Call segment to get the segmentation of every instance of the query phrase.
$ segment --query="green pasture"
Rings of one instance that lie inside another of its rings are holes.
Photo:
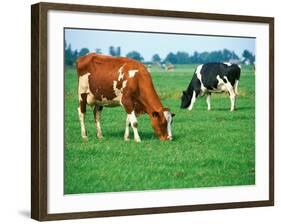
[[[164,71],[153,67],[151,72],[154,84],[164,105],[170,108],[172,112],[176,113],[173,124],[173,141],[161,142],[154,134],[147,115],[143,115],[138,118],[139,134],[143,142],[139,143],[134,143],[132,129],[130,133],[131,141],[127,142],[123,140],[126,115],[122,107],[103,109],[101,122],[104,139],[100,140],[96,139],[96,130],[94,124],[93,114],[90,107],[87,107],[86,124],[88,135],[88,140],[85,144],[80,137],[80,125],[77,113],[78,102],[77,97],[77,78],[75,69],[67,67],[65,75],[65,103],[64,108],[65,120],[64,183],[64,194],[129,191],[186,188],[211,187],[221,186],[248,185],[255,185],[255,77],[251,67],[243,67],[239,85],[239,95],[237,99],[237,108],[236,112],[230,112],[230,101],[227,94],[212,94],[212,110],[208,112],[205,97],[198,98],[191,112],[179,108],[181,93],[190,81],[196,65],[176,66],[174,71]]]

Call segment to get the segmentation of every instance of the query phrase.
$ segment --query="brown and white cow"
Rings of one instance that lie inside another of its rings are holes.
[[[86,104],[90,105],[93,109],[98,139],[102,138],[102,133],[100,123],[101,112],[103,107],[107,107],[122,106],[125,110],[127,114],[124,139],[129,140],[129,127],[132,127],[134,134],[134,140],[140,143],[140,138],[138,133],[136,116],[143,113],[147,113],[150,118],[152,126],[161,140],[172,140],[171,124],[173,115],[168,108],[164,108],[154,88],[151,77],[144,65],[132,59],[121,57],[114,57],[91,53],[77,59],[78,89],[79,105],[78,110],[81,127],[81,135],[83,139],[87,139],[87,135],[85,125],[85,120]]]

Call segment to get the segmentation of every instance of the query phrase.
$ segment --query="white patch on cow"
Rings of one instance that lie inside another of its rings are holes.
[[[226,76],[222,77],[226,80],[226,84],[218,75],[217,78],[218,82],[219,80],[218,87],[217,89],[221,91],[228,92],[230,97],[231,105],[231,109],[229,110],[234,111],[235,107],[235,103],[236,97],[235,91],[233,87]]]
[[[224,84],[224,81],[219,77],[221,76],[217,75],[216,78],[218,81],[218,85],[220,85]]]
[[[117,86],[117,81],[114,80],[113,83],[113,89],[116,96],[122,95],[121,94],[121,89],[118,89]]]
[[[101,100],[96,100],[95,103],[96,104],[100,106],[114,107],[119,106],[120,106],[120,97],[116,97],[111,100],[108,99],[102,95],[101,96]]]
[[[222,80],[218,74],[216,77],[217,81],[218,79],[218,84],[216,89],[210,90],[208,91],[213,92],[226,92],[227,90],[226,84],[223,80],[223,78]]]
[[[164,111],[164,116],[167,121],[167,125],[168,139],[171,140],[172,140],[172,133],[171,128],[172,120],[172,116],[170,111]]]
[[[200,73],[203,66],[203,64],[202,64],[198,66],[197,67],[196,72],[197,78],[201,81],[199,82],[203,82],[200,80],[202,80],[202,76],[201,73]]]
[[[126,89],[127,84],[127,80],[125,80],[122,82],[122,86],[119,90],[117,87],[117,81],[113,81],[113,90],[116,96],[117,97],[113,98],[112,103],[114,106],[117,102],[120,105],[122,105],[121,98],[122,100],[123,91],[125,87]]]
[[[86,93],[90,92],[89,91],[89,77],[90,73],[87,73],[79,77],[79,81],[77,82],[79,83],[78,88],[78,93],[79,101],[82,101],[81,94]]]
[[[203,64],[201,65],[199,65],[196,70],[196,74],[198,79],[199,79],[201,85],[201,89],[202,93],[201,92],[202,96],[206,91],[207,89],[204,85],[202,81],[202,77],[201,70],[203,66]]]
[[[122,92],[123,90],[126,86],[127,84],[127,80],[124,80],[122,83]]]
[[[133,110],[130,115],[129,113],[129,117],[131,124],[136,123],[137,123],[137,119],[135,115],[135,113]]]
[[[233,87],[229,81],[227,77],[228,76],[224,76],[224,79],[227,81],[225,85],[226,85],[228,92],[231,88],[233,91]]]
[[[108,101],[108,99],[102,95],[101,96],[101,101]]]
[[[89,89],[87,97],[87,104],[93,106],[96,100],[93,93],[89,90],[91,89]]]
[[[227,81],[225,82],[222,80],[219,75],[217,75],[218,84],[217,89],[215,89],[208,92],[228,92],[230,97],[231,105],[231,111],[234,111],[235,107],[236,96],[238,89],[237,90],[239,81],[237,80],[236,79],[235,86],[235,90],[233,87],[226,76],[222,77]]]
[[[227,76],[222,77],[227,81],[225,83],[224,80],[219,77],[221,76],[217,75],[218,84],[217,89],[212,90],[209,92],[229,92],[229,89],[233,88],[227,77]]]
[[[190,105],[188,108],[189,111],[191,111],[196,100],[196,93],[194,90],[193,93]]]
[[[113,88],[114,92],[117,97],[122,95],[123,91],[123,90],[126,86],[127,82],[127,80],[125,80],[122,82],[122,86],[119,90],[117,87],[117,81],[113,81]]]
[[[136,74],[137,71],[138,73],[138,70],[129,70],[128,73],[130,78],[133,78]]]
[[[89,73],[87,73],[79,77],[78,91],[78,95],[79,101],[83,101],[82,100],[81,94],[87,94],[87,104],[92,105],[94,104],[95,100],[95,98],[93,94],[90,90],[89,85],[89,77],[91,74]]]
[[[229,66],[233,65],[232,64],[228,62],[224,62],[225,65]]]
[[[124,75],[123,71],[122,71],[124,67],[126,64],[126,63],[120,67],[118,71],[119,75],[118,76],[118,81],[121,81],[123,79]]]
[[[132,130],[133,128],[134,135],[134,139],[136,142],[140,142],[141,140],[139,136],[138,131],[136,126],[137,122],[137,119],[134,111],[133,111],[127,116],[129,116],[129,120],[131,124]]]

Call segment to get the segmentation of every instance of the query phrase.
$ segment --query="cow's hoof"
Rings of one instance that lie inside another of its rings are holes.
[[[100,140],[104,139],[103,138],[103,136],[101,135],[97,135],[97,138]]]
[[[127,137],[124,137],[124,141],[129,141],[131,140]]]
[[[88,139],[87,140],[87,136],[82,136],[82,140],[85,144],[86,143]]]
[[[142,141],[139,139],[135,139],[133,140],[137,143],[140,143]]]

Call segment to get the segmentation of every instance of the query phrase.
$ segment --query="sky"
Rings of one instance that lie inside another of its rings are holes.
[[[109,46],[121,47],[121,55],[124,56],[129,52],[135,50],[139,52],[143,56],[145,60],[150,60],[154,54],[158,53],[161,59],[164,59],[169,52],[185,51],[192,55],[194,51],[198,52],[220,50],[227,49],[235,52],[240,57],[245,49],[246,49],[255,55],[255,38],[210,36],[191,35],[185,34],[181,35],[177,34],[169,34],[149,33],[133,32],[111,31],[94,30],[72,29],[67,28],[65,31],[65,39],[67,44],[71,44],[72,50],[79,49],[86,47],[92,52],[99,48],[100,48],[103,54],[109,54]]]

